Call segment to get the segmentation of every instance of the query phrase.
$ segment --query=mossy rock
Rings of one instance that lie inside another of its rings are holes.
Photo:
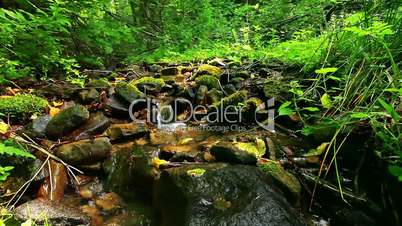
[[[131,81],[129,84],[137,87],[140,91],[145,92],[145,91],[160,92],[165,85],[166,85],[164,79],[160,78],[146,77],[142,77],[142,78],[135,80]]]
[[[46,133],[49,138],[56,139],[60,138],[68,134],[83,124],[87,121],[89,117],[89,113],[87,109],[83,106],[79,105],[74,106],[66,109],[62,111],[52,118],[48,124],[46,128]]]
[[[224,162],[236,164],[240,164],[255,165],[257,162],[257,157],[255,152],[258,152],[256,148],[250,148],[251,145],[243,143],[239,144],[232,143],[228,142],[220,142],[217,144],[213,145],[210,149],[210,153],[215,157],[218,162]]]
[[[209,75],[204,75],[197,78],[196,77],[196,81],[198,86],[204,85],[205,86],[209,89],[220,89],[220,84],[219,79],[216,78],[216,77]]]
[[[82,140],[75,142],[62,145],[56,149],[55,154],[64,161],[70,164],[77,165],[83,165],[92,164],[104,160],[109,154],[112,146],[108,138],[103,137],[101,138]]]
[[[266,79],[263,85],[263,91],[266,98],[278,98],[281,100],[285,98],[288,94],[289,92],[287,91],[291,88],[289,84],[283,81],[277,79],[273,79],[269,78],[271,79]]]
[[[213,89],[209,91],[208,90],[207,96],[210,103],[213,103],[218,102],[222,99],[223,93],[223,92],[219,90],[214,88],[215,89]]]
[[[20,119],[24,120],[35,114],[40,114],[44,112],[48,105],[48,101],[40,97],[34,95],[28,94],[19,94],[19,95],[8,97],[4,97],[0,98],[0,115],[4,115],[4,118],[8,116],[13,120]]]
[[[208,74],[216,77],[220,75],[223,71],[224,70],[220,68],[212,65],[206,64],[202,64],[204,65],[200,65],[198,68],[197,74],[199,75],[203,75]]]
[[[134,85],[124,82],[118,82],[115,89],[117,95],[126,101],[131,103],[132,102],[137,99],[142,97],[144,94]]]
[[[93,79],[89,81],[86,85],[86,87],[97,88],[101,88],[103,89],[109,87],[110,85],[107,79],[106,78],[103,78],[99,79]]]
[[[301,189],[301,185],[297,178],[292,174],[286,171],[279,163],[272,161],[268,161],[268,162],[261,164],[258,165],[261,170],[266,174],[271,177],[277,182],[277,186],[281,188],[287,193],[289,197],[288,197],[291,201],[296,202],[300,199]]]
[[[216,108],[220,108],[221,106],[224,108],[228,107],[229,105],[233,105],[235,106],[239,104],[240,103],[244,103],[247,99],[248,92],[245,90],[241,90],[243,91],[238,91],[224,98],[219,102],[214,103],[212,106]]]

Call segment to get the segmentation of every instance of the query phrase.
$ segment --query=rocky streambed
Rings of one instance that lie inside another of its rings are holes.
[[[3,198],[16,220],[33,219],[38,225],[48,221],[53,225],[281,225],[326,225],[328,222],[308,212],[310,196],[305,189],[307,184],[315,180],[310,170],[316,170],[319,166],[319,160],[317,156],[307,157],[303,155],[310,148],[310,144],[279,124],[274,131],[270,124],[269,99],[284,100],[288,87],[285,82],[287,78],[280,75],[279,69],[254,63],[243,66],[231,61],[214,60],[207,64],[169,65],[162,64],[134,66],[128,69],[111,71],[86,71],[88,78],[85,89],[63,81],[43,84],[28,83],[20,86],[37,87],[30,92],[48,99],[50,106],[46,113],[37,115],[25,125],[15,126],[15,134],[31,144],[29,150],[36,156],[36,160],[24,162],[15,176],[11,176],[1,187]],[[372,223],[370,218],[362,213],[357,221]],[[31,184],[18,191],[25,181],[20,178],[30,179]],[[13,124],[18,125],[18,120],[11,119]],[[310,182],[305,180],[309,175],[313,178]]]

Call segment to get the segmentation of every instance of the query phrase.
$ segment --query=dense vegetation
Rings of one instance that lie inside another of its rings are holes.
[[[401,74],[402,44],[402,6],[399,0],[380,0],[376,1],[360,0],[300,0],[292,1],[270,0],[150,0],[146,1],[134,0],[44,0],[36,1],[18,0],[14,1],[0,0],[0,85],[10,86],[20,79],[32,79],[45,80],[55,78],[64,78],[70,82],[84,86],[87,81],[82,69],[112,69],[139,62],[193,62],[219,57],[239,62],[252,61],[286,66],[291,73],[298,75],[289,84],[287,100],[283,100],[278,112],[281,117],[289,116],[298,123],[297,128],[299,133],[311,138],[328,132],[329,136],[317,144],[326,141],[324,162],[335,168],[339,188],[342,192],[342,179],[338,172],[337,156],[348,136],[357,131],[364,131],[362,136],[372,137],[367,143],[373,154],[384,162],[389,173],[402,181],[402,78]],[[20,108],[11,105],[13,101],[0,99],[0,110],[24,114]],[[5,180],[13,166],[0,166],[0,181]],[[205,75],[196,80],[210,88],[216,87],[210,81],[201,82],[209,76]],[[19,153],[15,147],[8,146],[0,154]],[[33,112],[43,111],[44,103],[39,109],[28,107]],[[4,148],[6,144],[0,143],[0,148]]]

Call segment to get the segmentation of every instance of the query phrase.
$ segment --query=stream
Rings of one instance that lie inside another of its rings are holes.
[[[208,64],[154,65],[142,65],[114,71],[86,71],[88,79],[85,89],[63,81],[55,81],[46,85],[28,81],[20,87],[35,87],[33,93],[46,97],[53,106],[61,110],[55,115],[46,114],[37,117],[16,131],[17,135],[49,152],[30,148],[31,152],[37,156],[36,160],[22,163],[20,169],[1,186],[1,191],[8,191],[2,198],[14,215],[14,223],[33,219],[38,225],[48,221],[52,225],[164,225],[168,226],[191,225],[321,225],[376,225],[387,217],[380,208],[374,187],[359,192],[353,189],[354,174],[347,169],[353,169],[353,158],[344,156],[344,180],[351,186],[345,187],[342,194],[346,202],[342,200],[331,170],[326,177],[318,178],[322,154],[308,152],[328,141],[328,131],[321,132],[313,139],[299,135],[298,119],[277,116],[274,111],[285,98],[286,83],[293,75],[283,76],[274,68],[254,63],[244,66],[228,61],[213,61]],[[363,148],[358,148],[360,141],[356,139],[345,147],[364,152]],[[19,177],[32,180],[23,192],[18,190],[24,183]],[[362,180],[367,182],[369,173],[365,173]],[[366,170],[371,166],[363,165],[359,169]],[[324,174],[329,166],[323,166]]]

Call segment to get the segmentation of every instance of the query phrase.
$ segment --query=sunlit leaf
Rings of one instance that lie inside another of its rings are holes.
[[[7,133],[7,132],[9,128],[8,124],[4,123],[6,122],[0,121],[0,134],[4,134]]]
[[[308,153],[304,154],[305,157],[318,156],[325,152],[329,144],[328,142],[324,142],[315,149],[310,150]]]
[[[330,95],[327,93],[325,93],[320,99],[321,103],[324,108],[328,108],[327,109],[332,107],[332,101]]]
[[[206,171],[205,169],[198,168],[196,169],[188,170],[187,172],[187,176],[188,175],[192,177],[199,177],[203,175]]]
[[[294,114],[294,110],[290,107],[291,103],[290,101],[288,101],[284,102],[279,108],[278,111],[280,116],[286,115],[290,115]]]
[[[60,111],[60,109],[55,107],[51,107],[50,106],[49,115],[53,117],[53,116],[57,115]]]
[[[324,74],[336,72],[336,71],[339,69],[335,67],[331,67],[329,68],[324,68],[316,70],[315,69],[315,73],[320,74]]]
[[[353,118],[361,119],[366,118],[370,117],[369,116],[369,114],[362,112],[357,112],[359,113],[354,113],[350,116]]]
[[[319,108],[315,107],[307,107],[305,108],[302,109],[312,112],[315,112],[321,110]]]

